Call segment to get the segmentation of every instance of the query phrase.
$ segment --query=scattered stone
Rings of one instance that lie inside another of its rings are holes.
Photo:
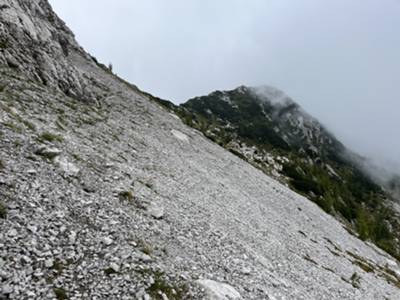
[[[110,266],[110,270],[111,268],[114,272],[118,273],[120,271],[120,267],[119,265],[115,263],[111,263]]]
[[[63,157],[56,157],[54,160],[55,164],[61,169],[65,176],[70,177],[75,177],[79,174],[80,170],[76,165],[68,161],[67,158]]]
[[[166,294],[162,293],[161,294],[162,300],[169,300],[169,299]]]
[[[147,209],[148,212],[153,218],[158,219],[162,219],[164,216],[164,208],[162,206],[158,205],[152,203]]]
[[[43,146],[39,148],[35,151],[36,156],[37,155],[42,156],[49,159],[53,159],[61,154],[62,152],[61,150],[53,147]]]
[[[47,259],[45,262],[45,266],[46,268],[50,268],[53,267],[54,263],[54,260],[52,259]]]
[[[141,261],[145,263],[148,263],[153,261],[152,257],[144,253],[138,253],[137,256],[137,258]]]
[[[251,269],[250,268],[246,268],[246,267],[242,269],[242,273],[245,275],[250,275],[251,273]]]
[[[28,169],[27,172],[28,175],[36,175],[37,174],[37,170],[33,169]]]
[[[231,286],[227,284],[218,282],[211,280],[198,280],[195,282],[205,290],[206,297],[205,300],[237,300],[242,299],[241,295]]]
[[[69,235],[68,236],[70,245],[71,244],[75,244],[77,235],[76,232],[72,231],[71,231]]]
[[[171,131],[171,132],[176,139],[177,137],[177,139],[185,142],[189,142],[189,140],[188,136],[180,131],[174,129],[172,130]]]
[[[83,182],[82,185],[83,190],[88,193],[95,193],[97,189],[95,185],[91,183],[87,182]]]
[[[388,268],[388,276],[393,279],[398,269],[397,263],[386,265],[387,256],[345,232],[337,222],[303,197],[296,194],[209,141],[203,135],[171,117],[145,95],[107,72],[78,45],[69,29],[55,16],[46,0],[6,0],[7,8],[0,5],[0,66],[1,72],[0,95],[0,158],[6,165],[0,171],[0,202],[7,211],[6,219],[0,212],[0,299],[200,299],[207,299],[202,290],[206,291],[208,299],[239,299],[239,294],[246,299],[267,299],[266,287],[279,299],[332,299],[377,298],[400,299],[397,283],[389,282],[379,270]],[[316,238],[328,237],[341,245],[343,251],[336,256],[322,243],[314,243],[295,234],[299,228]],[[371,265],[383,267],[368,275],[351,262],[346,250],[353,251]],[[340,274],[348,274],[347,279],[355,269],[364,281],[358,290],[340,278]],[[296,256],[307,251],[324,265],[308,270],[309,266]],[[135,201],[115,201],[115,191],[120,187],[133,192]],[[4,53],[16,58],[19,70],[9,68]],[[35,131],[16,123],[23,120],[35,123]],[[62,132],[65,138],[51,134],[37,138],[38,133]],[[212,283],[191,284],[199,278],[213,279]],[[11,108],[21,119],[11,118],[5,110]],[[277,159],[271,168],[276,169],[284,164]],[[293,213],[295,207],[302,207],[302,214]],[[153,208],[146,210],[151,204],[142,199],[154,200]],[[4,128],[5,121],[16,128]],[[327,269],[336,271],[336,277]]]
[[[28,224],[27,229],[33,233],[36,233],[38,229],[39,228],[35,225],[29,225]]]
[[[143,300],[151,300],[151,299],[150,295],[146,294],[143,296]]]
[[[11,237],[15,237],[19,234],[18,233],[16,229],[12,229],[8,232],[8,236]]]
[[[103,238],[103,243],[108,246],[110,246],[114,242],[112,238],[108,237],[104,237],[106,238]]]
[[[9,285],[4,285],[2,288],[2,293],[6,295],[11,294],[13,291],[12,287]]]

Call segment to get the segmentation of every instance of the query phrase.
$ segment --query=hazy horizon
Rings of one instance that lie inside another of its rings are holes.
[[[117,74],[156,96],[178,103],[215,90],[233,89],[241,85],[253,86],[266,85],[273,86],[283,91],[319,120],[345,144],[360,154],[374,159],[392,170],[400,170],[399,114],[400,110],[400,35],[396,32],[400,25],[400,1],[394,0],[331,0],[327,1],[309,0],[294,1],[284,0],[263,0],[243,1],[239,0],[203,1],[174,0],[166,2],[160,0],[138,1],[119,0],[112,3],[104,0],[94,2],[49,0],[55,10],[74,32],[78,41],[88,51],[104,63],[112,63]]]

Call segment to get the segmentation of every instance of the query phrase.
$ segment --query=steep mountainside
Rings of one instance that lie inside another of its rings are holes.
[[[371,240],[397,258],[400,258],[399,249],[400,227],[398,214],[389,200],[390,196],[362,170],[363,158],[349,151],[315,119],[309,115],[296,103],[282,92],[271,87],[249,88],[243,86],[231,91],[216,91],[207,96],[199,97],[190,100],[178,107],[170,103],[158,100],[177,113],[189,125],[202,131],[206,136],[245,160],[317,203],[321,208],[344,222],[349,230],[354,230],[363,240]],[[390,189],[395,192],[395,181]]]
[[[400,269],[396,260],[372,244],[364,242],[347,232],[341,224],[303,196],[299,195],[184,124],[177,116],[159,105],[148,95],[118,78],[84,52],[75,42],[72,34],[54,14],[46,0],[1,0],[0,5],[1,41],[0,62],[0,299],[340,299],[400,299]]]

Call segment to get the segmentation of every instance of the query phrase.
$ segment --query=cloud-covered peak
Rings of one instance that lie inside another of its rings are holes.
[[[252,87],[248,88],[250,92],[257,96],[259,99],[270,102],[273,105],[286,106],[296,104],[297,107],[297,105],[293,100],[282,91],[274,87],[273,87],[266,85],[261,85],[263,86]]]

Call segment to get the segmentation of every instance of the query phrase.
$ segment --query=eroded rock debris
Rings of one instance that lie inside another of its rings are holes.
[[[88,55],[75,41],[72,33],[52,11],[46,0],[1,0],[0,5],[0,160],[0,299],[164,299],[296,299],[400,299],[399,268],[395,260],[377,248],[350,235],[339,223],[308,200],[298,195],[188,127],[133,86],[120,79]]]

